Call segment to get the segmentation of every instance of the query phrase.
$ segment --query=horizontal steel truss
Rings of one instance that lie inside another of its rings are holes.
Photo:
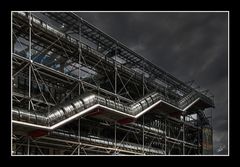
[[[52,81],[57,81],[67,83],[71,86],[72,85],[74,85],[74,83],[78,83],[84,87],[86,88],[98,90],[100,92],[117,98],[121,100],[126,101],[130,103],[134,101],[129,99],[128,99],[120,95],[114,93],[105,89],[99,87],[95,85],[85,81],[66,74],[64,73],[51,68],[36,62],[32,62],[32,66],[35,67],[34,70],[39,72],[42,76],[42,77],[47,76],[53,79],[51,79],[50,80]],[[26,63],[30,63],[31,61],[28,59],[21,56],[17,54],[12,54],[13,59],[17,59],[17,61],[21,60],[21,63],[26,62]]]
[[[74,49],[74,47],[71,46],[71,45],[69,45],[70,43],[69,43],[69,38],[74,39],[72,37],[69,36],[67,38],[68,39],[68,44],[66,43],[69,48],[69,49],[64,49],[64,52],[67,53],[68,56],[70,53],[76,54],[77,52],[76,52],[78,50]],[[82,28],[78,28],[78,31],[79,31],[79,29],[81,30],[79,33],[80,33],[81,35],[84,35],[85,34],[84,31],[83,32],[81,32],[82,31]],[[161,87],[159,84],[155,83],[155,81],[151,81],[150,83],[154,83],[157,84],[157,87]],[[190,89],[190,91],[187,91],[189,93],[193,89],[189,87],[187,85],[184,86],[188,87],[188,89]],[[207,100],[208,99],[208,101],[210,101],[207,97],[205,97],[206,96],[201,94],[202,97],[204,97]],[[167,90],[169,86],[166,87],[165,91],[167,91],[168,93],[171,93],[171,91],[170,92]],[[166,78],[163,79],[165,82],[168,82],[168,79]],[[158,75],[158,78],[160,76],[162,77],[162,76],[165,76],[165,75],[161,74]],[[62,40],[64,37],[61,37],[61,38],[57,37],[59,41],[60,39]],[[72,42],[77,44],[78,43],[76,39],[73,40],[73,41],[75,40],[75,42]],[[79,23],[80,25],[84,27],[85,25],[82,25],[83,23],[81,23],[81,24]],[[57,42],[53,44],[54,47],[57,44]],[[117,64],[119,64],[115,61],[115,63],[114,64],[118,66]],[[59,45],[62,45],[62,42],[60,42],[60,44],[58,44],[58,47]],[[154,70],[151,70],[151,74],[154,72]],[[115,89],[115,87],[113,87],[113,84],[111,84],[113,89]],[[108,59],[114,62],[113,58],[112,60],[110,59]],[[44,33],[42,32],[43,30],[41,30],[41,33]],[[40,37],[43,38],[43,35]],[[36,26],[34,23],[33,26],[35,25]],[[63,34],[60,35],[63,36]],[[36,38],[36,35],[35,35],[35,38]],[[139,64],[139,63],[136,63],[136,64]],[[115,69],[116,69],[116,66],[115,66]],[[118,76],[118,74],[115,75]],[[169,76],[166,74],[166,76]],[[118,55],[120,55],[119,53]],[[179,86],[179,84],[177,84]],[[172,88],[172,86],[170,86]],[[27,22],[24,22],[27,23]],[[42,25],[42,24],[39,24]],[[110,45],[109,48],[110,48]],[[79,49],[82,50],[82,49]],[[82,52],[82,51],[79,51]],[[36,27],[35,28],[36,29]],[[93,51],[91,50],[91,51]],[[105,58],[107,58],[105,57]],[[100,63],[98,62],[98,63]],[[108,65],[110,65],[108,64]],[[122,67],[121,68],[122,69]],[[155,77],[155,78],[157,78]],[[146,79],[148,79],[146,78]],[[29,17],[30,18],[30,17]],[[22,23],[23,24],[23,23]],[[39,25],[38,25],[39,26]],[[49,32],[49,31],[48,31]],[[55,32],[55,31],[54,31]],[[44,32],[45,33],[45,32]],[[36,33],[35,33],[36,34]],[[90,34],[90,33],[89,33]],[[27,37],[27,36],[26,37]],[[55,38],[56,38],[56,37]],[[65,37],[66,38],[66,37]],[[49,38],[48,38],[49,39]],[[72,41],[72,40],[71,40]],[[45,41],[46,42],[46,41]],[[82,57],[83,58],[83,57]],[[83,59],[84,60],[84,59]],[[123,67],[124,67],[124,66]],[[171,78],[171,77],[170,77]],[[116,84],[116,83],[115,83]],[[181,84],[180,84],[181,85]],[[116,85],[115,85],[116,86]],[[176,86],[176,85],[175,85]],[[196,90],[195,90],[196,91]],[[200,95],[200,94],[199,94]]]
[[[28,61],[27,59],[22,57],[15,54],[14,53],[13,57],[16,58],[23,60]],[[15,93],[14,91],[13,95],[16,96],[24,97],[28,98],[28,96],[24,96],[18,93]],[[42,65],[39,64],[34,62],[33,65],[37,67],[39,70]],[[72,77],[65,74],[63,74],[61,75],[65,76],[69,78],[70,77],[72,79],[77,80],[75,78]],[[35,98],[32,98],[33,101],[42,102],[44,102],[40,100]],[[61,74],[61,72],[57,72],[56,70],[52,70],[51,68],[51,73],[53,71],[59,74],[60,73]],[[49,103],[48,102],[45,104],[53,105],[55,104]],[[80,82],[82,82],[78,80],[76,81]],[[85,85],[85,82],[82,84]],[[48,74],[50,71],[49,69]],[[46,71],[46,68],[45,69]]]
[[[76,33],[78,33],[79,29],[79,25],[81,25],[81,30],[82,30],[81,34],[86,38],[96,44],[99,45],[106,50],[109,50],[109,48],[117,48],[118,52],[118,55],[126,61],[129,66],[130,63],[132,67],[134,66],[138,67],[143,70],[147,73],[153,75],[154,78],[157,78],[164,82],[172,87],[178,88],[185,91],[190,92],[188,91],[192,89],[184,83],[179,80],[168,73],[164,71],[136,53],[125,46],[125,45],[106,34],[78,16],[76,13],[66,12],[57,13],[51,12],[42,13],[47,16],[51,19],[59,23],[59,24],[63,24],[67,27],[66,28]]]

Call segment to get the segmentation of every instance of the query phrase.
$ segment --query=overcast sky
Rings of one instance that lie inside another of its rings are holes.
[[[228,148],[228,62],[228,13],[151,13],[101,13],[78,13],[81,17],[94,25],[106,33],[110,35],[158,66],[164,69],[183,81],[195,80],[197,84],[203,88],[208,89],[215,95],[215,103],[216,107],[213,111],[214,145],[214,154],[227,154]]]

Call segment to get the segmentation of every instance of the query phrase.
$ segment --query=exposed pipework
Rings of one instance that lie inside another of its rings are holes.
[[[90,137],[82,136],[80,137],[81,141],[92,142],[98,144],[109,146],[114,146],[115,144],[115,142],[112,140],[107,139],[96,136],[94,137],[95,136]],[[122,142],[120,143],[116,143],[116,146],[117,148],[132,149],[130,150],[142,151],[143,149],[142,147],[136,144],[128,142]],[[70,134],[69,132],[61,131],[55,131],[51,132],[51,135],[61,137],[67,139],[65,138],[71,139],[78,140],[79,136],[78,136],[74,134]],[[164,151],[160,149],[146,148],[145,146],[144,151],[145,152],[147,152],[155,154],[164,154]]]
[[[196,97],[194,98],[191,97],[190,105],[189,102],[184,105],[178,105],[178,103],[172,104],[166,101],[164,97],[160,93],[154,92],[148,95],[147,95],[138,101],[130,105],[125,105],[105,98],[95,94],[91,93],[86,94],[70,102],[54,107],[50,113],[45,115],[39,112],[35,111],[30,111],[22,109],[16,108],[12,109],[13,117],[13,123],[23,125],[30,126],[43,129],[52,130],[64,124],[77,118],[86,113],[91,111],[96,108],[100,107],[105,109],[116,113],[122,115],[136,119],[137,118],[157,105],[161,102],[173,107],[180,111],[178,112],[184,111],[190,107],[200,99]]]
[[[63,33],[56,29],[52,26],[49,25],[36,16],[30,15],[24,12],[16,12],[14,13],[19,14],[15,16],[17,16],[31,18],[33,23],[46,30],[49,32],[54,33],[54,34],[63,38],[76,45],[78,45],[78,43],[79,41],[71,36],[68,35]],[[121,64],[116,62],[113,63],[113,61],[107,57],[104,56],[97,52],[89,46],[86,45],[81,42],[82,49],[92,53],[96,56],[103,58],[103,56],[106,61],[107,59],[109,63],[115,64],[120,68],[126,72],[129,73],[135,72],[133,73],[137,74],[141,79],[141,74],[136,71],[132,69],[127,68]],[[185,85],[186,88],[182,87],[181,89],[185,89],[187,88],[187,92],[190,91],[194,91],[192,92],[196,93],[203,99],[212,105],[214,105],[212,99],[201,93],[194,90],[189,86]],[[183,83],[174,77],[169,74],[165,72],[164,73],[169,80],[172,80],[180,84],[184,84]],[[152,85],[156,85],[153,87],[161,87],[166,89],[166,87],[162,87],[161,85],[154,81],[155,82],[148,82]],[[84,22],[84,24],[89,25],[86,21],[81,19],[81,22]],[[175,94],[170,91],[168,92],[174,96],[176,96],[176,94]],[[123,48],[129,50],[126,47],[119,43]],[[161,69],[157,68],[159,71],[163,71]],[[152,63],[148,62],[150,64],[153,66],[154,66]],[[139,56],[135,54],[135,56],[136,56],[138,57]],[[73,15],[77,16],[74,14],[73,14]],[[133,53],[132,50],[131,53]]]

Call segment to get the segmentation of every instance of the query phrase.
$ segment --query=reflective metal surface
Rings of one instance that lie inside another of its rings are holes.
[[[88,93],[70,102],[54,107],[50,113],[45,115],[37,111],[30,111],[16,108],[12,110],[13,115],[13,119],[16,120],[30,123],[42,125],[49,126],[53,125],[74,115],[83,111],[97,104],[108,107],[109,108],[114,109],[120,112],[129,114],[130,115],[135,116],[143,111],[145,111],[153,106],[160,100],[164,100],[160,94],[156,92],[153,92],[134,103],[130,105],[125,105],[103,97],[96,95],[92,93]],[[193,101],[198,97],[191,93],[190,95],[183,98],[185,99],[181,101],[179,105],[175,105],[176,107],[180,107],[182,108],[186,106],[186,104],[188,104]],[[187,103],[185,102],[187,99]]]

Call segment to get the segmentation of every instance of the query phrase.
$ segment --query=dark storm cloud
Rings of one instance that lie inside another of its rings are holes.
[[[215,100],[216,108],[213,112],[214,142],[214,154],[227,154],[228,146],[228,74],[228,17],[227,13],[79,13],[79,15],[94,25],[129,47],[158,66],[164,69],[183,81],[194,80],[203,88],[210,89],[215,96]],[[223,149],[217,149],[223,145]]]

